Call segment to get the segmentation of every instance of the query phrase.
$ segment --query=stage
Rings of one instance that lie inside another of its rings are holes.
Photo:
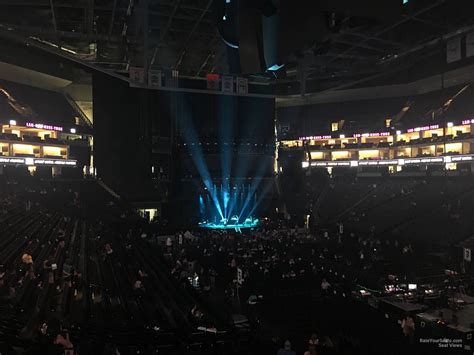
[[[231,230],[240,231],[243,229],[248,229],[257,227],[259,224],[259,219],[248,218],[242,223],[238,223],[238,221],[232,218],[230,221],[224,220],[219,221],[221,222],[212,222],[204,221],[199,223],[199,228],[218,230]]]

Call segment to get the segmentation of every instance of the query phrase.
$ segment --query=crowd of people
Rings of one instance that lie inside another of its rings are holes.
[[[179,233],[163,242],[163,251],[174,278],[195,288],[211,303],[236,312],[245,312],[262,328],[265,324],[265,306],[255,307],[272,298],[315,295],[323,300],[338,298],[348,301],[356,289],[362,288],[384,291],[387,285],[417,283],[421,276],[421,271],[438,275],[449,269],[460,271],[460,265],[453,254],[454,243],[466,237],[471,224],[466,223],[465,230],[448,239],[442,237],[448,228],[443,223],[466,211],[465,207],[473,203],[471,193],[474,187],[468,179],[424,179],[366,180],[331,180],[320,187],[317,195],[309,206],[318,206],[317,225],[311,230],[261,228],[241,233],[209,231]],[[318,331],[330,346],[321,347],[321,340],[318,353],[330,353],[344,348],[345,353],[362,351],[364,342],[370,342],[365,335],[353,331],[337,332],[319,324]],[[414,323],[410,315],[399,320],[397,335],[410,339],[404,343],[413,345]],[[417,228],[404,232],[427,216],[439,216],[442,222],[432,221],[439,229],[429,235],[425,232],[432,228]],[[435,260],[428,254],[443,249],[443,257]],[[314,323],[301,328],[299,333],[310,332],[315,329]],[[291,353],[290,339],[281,350],[282,354]],[[299,339],[296,348],[312,354],[314,349],[304,349]],[[279,334],[280,340],[285,339],[285,334]],[[400,350],[394,346],[393,354]],[[429,238],[436,235],[436,240]]]
[[[207,292],[211,286],[221,291],[230,292],[236,289],[236,284],[241,284],[240,293],[247,295],[281,291],[287,289],[295,290],[313,288],[317,285],[322,285],[322,289],[327,290],[331,284],[338,285],[342,278],[349,282],[356,283],[367,278],[369,273],[377,278],[389,273],[409,277],[411,262],[415,259],[412,244],[396,240],[382,240],[372,235],[359,236],[352,232],[346,233],[334,230],[325,230],[315,235],[311,234],[307,231],[285,230],[281,231],[258,229],[242,233],[226,232],[211,232],[199,231],[187,238],[177,235],[172,247],[166,247],[165,254],[172,268],[172,275],[183,282],[192,277],[200,280],[200,287]],[[343,224],[336,227],[343,229]],[[241,273],[241,281],[237,280]],[[384,269],[379,268],[384,264]]]
[[[345,232],[343,223],[338,223],[331,229],[312,234],[305,230],[300,231],[293,229],[284,230],[260,229],[240,233],[199,231],[194,233],[187,232],[178,234],[172,239],[163,240],[164,253],[171,270],[171,275],[181,282],[190,284],[195,288],[213,305],[219,304],[224,309],[232,309],[234,313],[244,312],[261,326],[265,323],[265,316],[254,306],[273,298],[317,295],[323,308],[325,300],[336,298],[349,300],[355,287],[360,284],[380,289],[388,282],[387,277],[395,275],[403,281],[414,277],[412,267],[418,256],[411,244],[396,240],[382,240],[371,234],[359,236],[352,232]],[[342,347],[341,343],[346,341],[345,348],[356,347],[357,341],[349,334],[334,333],[324,335],[324,349],[318,353],[331,353],[336,350],[336,343]],[[309,347],[308,354],[313,354],[315,350]],[[328,329],[318,329],[322,335]],[[281,352],[290,351],[286,345]]]
[[[342,189],[338,192],[345,203],[319,214],[321,224],[311,230],[287,226],[280,228],[266,226],[237,232],[192,230],[161,238],[158,226],[146,223],[120,202],[109,196],[92,183],[55,183],[33,180],[23,183],[4,180],[0,182],[0,296],[1,300],[0,345],[20,348],[31,353],[53,354],[154,353],[232,353],[240,352],[278,354],[377,354],[387,339],[370,340],[369,325],[354,327],[343,323],[355,317],[365,317],[365,307],[355,316],[342,312],[355,312],[353,293],[359,288],[383,289],[386,284],[395,282],[416,283],[418,269],[430,267],[448,268],[426,257],[426,248],[422,242],[387,232],[385,227],[368,223],[375,214],[385,213],[397,203],[408,203],[407,214],[418,214],[420,208],[442,199],[444,208],[454,213],[471,200],[457,196],[472,187],[467,184],[454,187],[446,183],[430,186],[424,181],[389,184],[366,184],[359,192]],[[415,331],[414,320],[407,315],[400,323],[393,345],[400,340],[413,345]],[[339,186],[331,182],[318,205],[329,208],[326,201]],[[244,315],[247,332],[236,337],[237,315]],[[437,195],[427,203],[423,195],[437,188]],[[400,349],[394,345],[393,354]]]
[[[213,343],[207,335],[212,331],[216,338],[227,336],[228,325],[214,318],[200,303],[200,298],[186,287],[174,281],[166,270],[166,263],[156,256],[161,252],[158,247],[149,243],[144,232],[144,221],[120,206],[98,188],[90,192],[80,184],[44,182],[31,179],[22,183],[9,180],[1,181],[0,246],[0,297],[1,301],[0,348],[6,353],[13,348],[37,354],[102,354],[105,349],[117,348],[122,353],[152,352],[159,348],[163,352],[172,354],[189,346],[200,350]],[[97,205],[90,204],[90,198],[99,198]]]

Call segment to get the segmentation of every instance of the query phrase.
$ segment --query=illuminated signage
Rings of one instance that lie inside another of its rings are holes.
[[[430,130],[439,129],[439,125],[429,125],[431,126],[415,127],[417,128],[408,129],[407,132],[410,133],[423,131]]]
[[[350,167],[385,166],[396,166],[424,164],[442,164],[452,162],[469,162],[474,161],[474,154],[469,155],[462,155],[438,157],[426,157],[412,158],[398,159],[376,160],[340,161],[311,161],[311,167],[332,167],[336,166],[341,167],[345,166]],[[308,168],[310,164],[307,160],[301,163],[303,168]]]
[[[377,133],[372,133],[354,134],[353,136],[354,138],[367,137],[378,137],[385,136],[389,136],[392,134],[389,132],[375,132]]]
[[[25,164],[25,159],[23,158],[0,158],[0,163],[18,164]]]
[[[470,155],[471,156],[459,156],[451,157],[451,161],[453,162],[466,161],[470,161],[474,160],[474,156]]]
[[[320,162],[313,162],[312,161],[311,166],[316,167],[350,167],[353,162],[347,161],[324,161]],[[302,167],[303,165],[303,168],[310,166],[308,162],[303,162]]]
[[[444,160],[442,157],[436,158],[425,157],[427,158],[419,158],[405,159],[405,164],[411,164],[430,163],[443,163],[444,161]]]
[[[354,138],[359,138],[363,137],[367,138],[376,137],[386,137],[394,134],[390,132],[374,132],[372,133],[357,133],[352,136]],[[430,130],[435,130],[440,128],[439,124],[435,125],[430,125],[412,128],[409,129],[405,132],[412,133]],[[317,135],[319,136],[314,136],[300,137],[299,140],[313,140],[332,139],[332,136],[328,135]],[[474,119],[468,119],[462,121],[462,125],[474,124]],[[454,122],[448,122],[446,127],[450,128],[454,126]],[[402,131],[396,130],[396,135],[402,134]],[[342,134],[339,138],[346,138]]]
[[[398,160],[375,160],[373,161],[367,160],[363,161],[359,161],[359,166],[372,166],[376,165],[379,166],[396,165],[399,163]]]
[[[330,139],[332,138],[331,135],[325,135],[321,136],[312,136],[304,137],[300,137],[299,140],[317,140],[326,139]]]
[[[349,166],[352,164],[348,161],[344,161],[340,162],[335,161],[331,161],[327,163],[327,166]]]
[[[389,132],[375,132],[373,133],[354,134],[352,138],[369,137],[382,137],[389,136],[392,134]],[[328,139],[332,139],[332,135],[320,135],[318,136],[317,136],[300,137],[299,140],[317,140]],[[346,138],[345,135],[340,135],[339,139],[343,139]]]
[[[28,158],[6,157],[0,157],[0,164],[5,164],[28,165],[32,165],[55,166],[77,166],[77,160],[55,159],[31,158],[27,157]]]
[[[39,123],[26,122],[26,127],[33,128],[41,129],[58,131],[61,132],[63,131],[63,127],[45,124]]]
[[[76,166],[78,161],[74,160],[54,159],[34,159],[34,164],[37,165],[47,165],[54,166],[52,165],[69,166]]]

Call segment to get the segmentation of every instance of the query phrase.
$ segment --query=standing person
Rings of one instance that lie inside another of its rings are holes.
[[[71,287],[72,285],[72,276],[74,272],[73,266],[72,265],[70,259],[66,259],[66,260],[63,265],[63,271],[62,273],[63,279],[65,283],[68,287]]]
[[[74,346],[70,340],[68,331],[61,331],[56,337],[54,340],[54,344],[60,346],[62,346],[64,353],[64,355],[74,355]]]
[[[55,281],[54,274],[53,266],[52,266],[54,263],[54,256],[50,256],[50,257],[43,261],[43,269],[45,273],[45,278],[49,285],[50,284],[54,284]]]
[[[331,286],[329,282],[324,278],[323,279],[321,285],[321,289],[323,294],[326,295],[329,293],[329,289]]]
[[[319,340],[317,334],[315,333],[313,333],[310,338],[308,342],[308,349],[305,353],[305,355],[316,355],[316,349],[319,344]]]
[[[408,341],[409,344],[412,345],[414,344],[414,339],[415,323],[412,317],[411,317],[408,313],[402,321],[401,324],[402,331],[404,335]]]
[[[172,247],[173,243],[171,239],[171,237],[167,237],[166,242],[166,247],[168,250],[168,252],[171,252]]]
[[[284,344],[284,347],[280,349],[279,350],[277,354],[278,355],[296,355],[296,351],[295,353],[291,348],[291,342],[288,340],[286,340]]]
[[[338,231],[340,235],[342,235],[344,231],[344,226],[342,222],[338,223]]]

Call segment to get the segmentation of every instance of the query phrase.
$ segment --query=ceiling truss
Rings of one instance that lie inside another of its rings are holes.
[[[0,0],[0,26],[12,29],[28,38],[35,38],[69,50],[70,54],[93,63],[123,70],[129,66],[147,63],[150,68],[178,68],[181,75],[199,78],[210,72],[226,73],[228,59],[225,45],[221,40],[214,24],[212,0],[147,0],[146,10],[134,0],[79,0],[75,1],[57,0]],[[302,80],[298,70],[304,61],[305,80],[328,80],[338,77],[338,85],[345,77],[349,81],[360,75],[376,75],[388,70],[384,63],[397,63],[394,59],[416,48],[419,55],[425,55],[422,45],[464,26],[474,25],[474,18],[459,11],[456,0],[434,0],[423,5],[408,7],[403,16],[394,22],[371,26],[343,27],[325,43],[318,43],[307,49],[301,58],[291,59],[287,65],[287,74],[283,77],[263,73],[262,77],[279,82]],[[139,11],[146,11],[146,22],[143,16]]]

